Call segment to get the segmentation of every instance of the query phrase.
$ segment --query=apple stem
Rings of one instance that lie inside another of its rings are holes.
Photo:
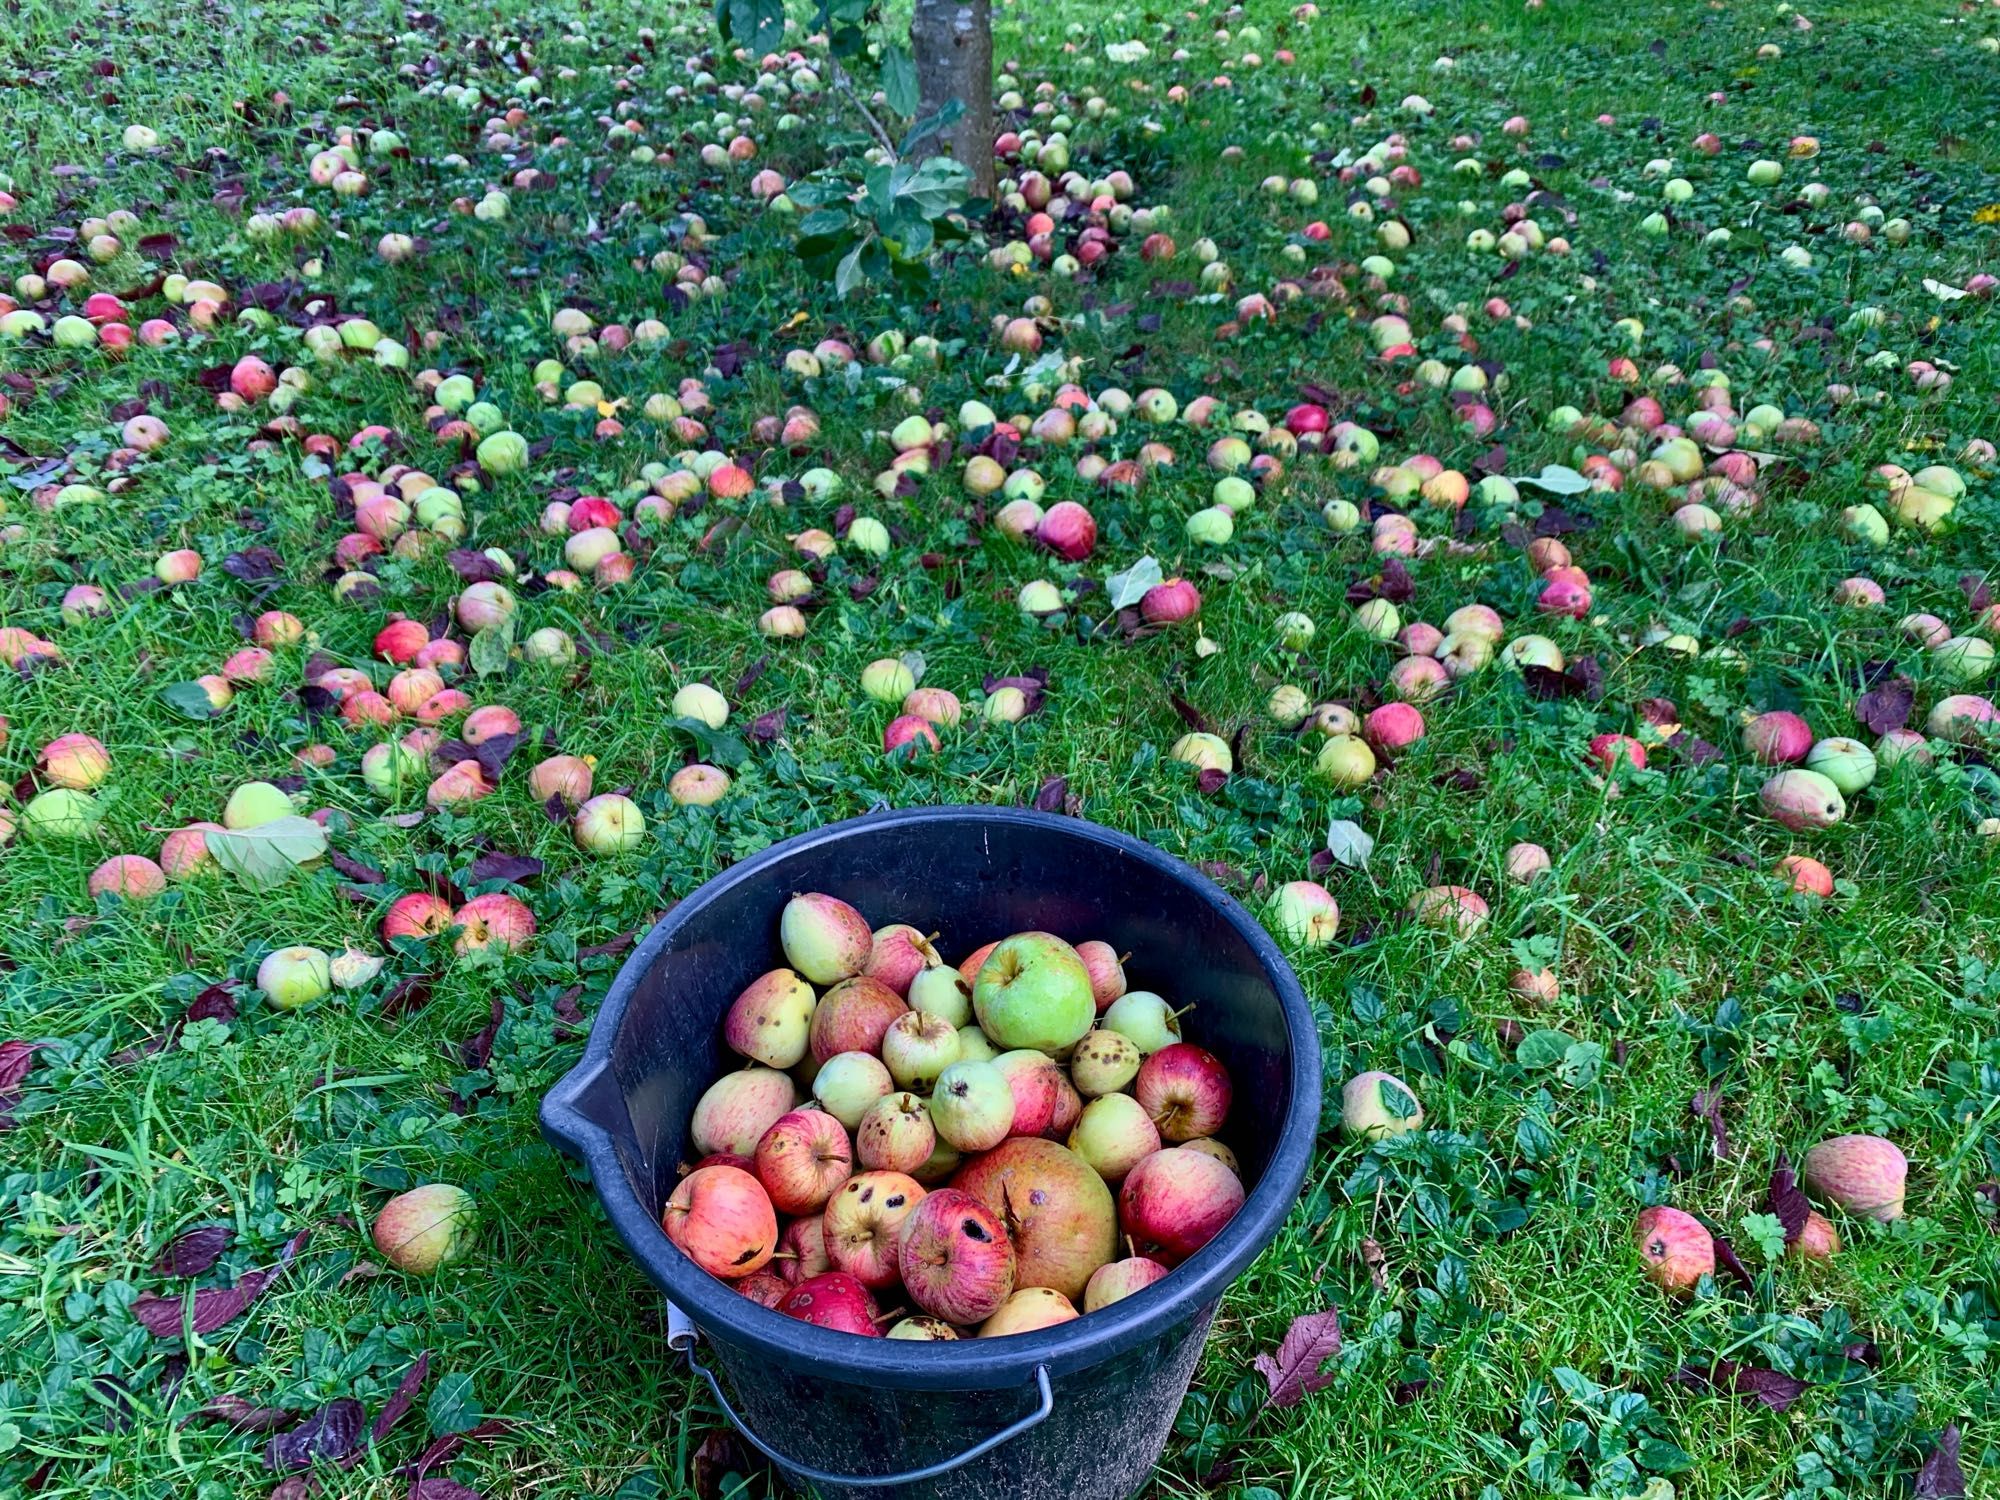
[[[1117,962],[1121,968],[1130,961],[1133,954],[1129,951],[1118,957]]]

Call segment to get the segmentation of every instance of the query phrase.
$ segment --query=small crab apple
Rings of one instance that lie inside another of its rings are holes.
[[[1806,1153],[1800,1175],[1808,1191],[1856,1215],[1885,1222],[1903,1217],[1908,1167],[1904,1152],[1883,1137],[1865,1134],[1847,1134],[1823,1141]]]
[[[903,1223],[897,1251],[898,1272],[911,1300],[926,1312],[954,1324],[980,1323],[998,1311],[1013,1291],[1016,1269],[1014,1247],[998,1217],[976,1198],[960,1190],[945,1187],[925,1197]]]
[[[992,1060],[992,1064],[1007,1081],[1014,1098],[1015,1110],[1011,1130],[1015,1135],[1039,1135],[1048,1130],[1055,1117],[1061,1094],[1062,1075],[1060,1069],[1046,1054],[1031,1048],[1004,1051]]]
[[[1379,1071],[1368,1071],[1355,1076],[1342,1085],[1342,1130],[1352,1138],[1372,1141],[1421,1129],[1425,1118],[1422,1108],[1414,1093],[1394,1075]]]
[[[619,854],[635,849],[643,842],[646,826],[643,813],[632,800],[615,792],[591,797],[581,805],[572,821],[573,834],[578,845],[589,852],[600,854]]]
[[[723,1023],[723,1040],[734,1052],[775,1069],[789,1069],[802,1061],[808,1052],[810,1023],[817,1000],[810,985],[790,969],[776,969],[761,976],[744,989],[732,1003]]]
[[[460,907],[453,917],[453,923],[461,929],[454,945],[460,955],[491,949],[503,952],[517,952],[526,947],[535,935],[536,925],[532,911],[519,899],[501,892],[491,892],[473,898]]]
[[[678,1184],[662,1212],[663,1227],[670,1241],[706,1272],[723,1279],[737,1279],[754,1273],[769,1262],[777,1247],[778,1229],[773,1205],[755,1175],[733,1166],[718,1165],[698,1168]]]
[[[1127,984],[1122,958],[1110,943],[1099,940],[1090,940],[1076,945],[1077,956],[1083,961],[1090,980],[1096,1010],[1101,1015],[1110,1004],[1126,992]]]
[[[897,1019],[908,1012],[904,1001],[889,987],[862,974],[838,982],[826,990],[814,1012],[810,1029],[810,1043],[813,1056],[821,1063],[841,1052],[881,1053],[887,1031]]]
[[[263,959],[257,971],[257,986],[272,1007],[281,1010],[295,1010],[325,996],[331,989],[330,959],[322,950],[308,946],[294,946],[275,950]]]
[[[981,1152],[995,1147],[1008,1137],[1013,1127],[1015,1108],[1014,1094],[1005,1075],[991,1061],[959,1061],[939,1073],[929,1102],[938,1137],[956,1149],[965,1152]]]
[[[894,1080],[878,1058],[866,1052],[855,1051],[836,1054],[824,1062],[812,1078],[813,1097],[847,1129],[855,1129],[868,1108],[877,1100],[895,1091]]]
[[[1234,1217],[1246,1198],[1241,1180],[1224,1163],[1207,1153],[1169,1147],[1138,1161],[1126,1178],[1119,1194],[1120,1226],[1139,1251],[1171,1268],[1200,1250]]]
[[[880,1055],[899,1087],[928,1095],[942,1072],[960,1059],[961,1045],[957,1029],[945,1018],[922,1011],[910,1010],[896,1016],[881,1037]]]
[[[850,1178],[830,1197],[823,1214],[827,1252],[836,1269],[847,1273],[874,1291],[894,1286],[901,1275],[898,1260],[900,1233],[905,1220],[927,1196],[926,1189],[906,1174],[891,1171],[869,1171]]]
[[[57,787],[88,791],[102,785],[110,773],[111,765],[109,754],[100,741],[86,734],[72,733],[57,737],[45,745],[37,761],[43,781]]]
[[[1131,1041],[1141,1053],[1149,1055],[1179,1041],[1180,1031],[1177,1015],[1162,997],[1152,991],[1134,990],[1122,996],[1108,1007],[1099,1021],[1099,1028],[1121,1035]]]
[[[1234,1093],[1226,1068],[1211,1052],[1189,1043],[1177,1042],[1147,1056],[1135,1080],[1135,1097],[1166,1141],[1173,1143],[1211,1135],[1226,1121]]]
[[[826,1329],[867,1337],[880,1337],[875,1300],[868,1288],[851,1275],[836,1271],[828,1271],[796,1283],[775,1309],[783,1315]]]
[[[1715,1242],[1707,1229],[1690,1214],[1672,1207],[1656,1206],[1643,1209],[1634,1222],[1633,1236],[1646,1276],[1664,1290],[1680,1296],[1692,1292],[1704,1275],[1713,1275],[1716,1264]]]
[[[529,793],[539,802],[546,802],[555,797],[561,797],[567,803],[580,806],[590,799],[593,780],[593,766],[587,758],[573,755],[554,755],[535,764],[529,775]]]
[[[865,1111],[855,1131],[855,1156],[865,1170],[912,1173],[930,1159],[937,1145],[934,1125],[924,1100],[912,1092],[897,1092],[878,1100]]]
[[[1161,1149],[1161,1135],[1144,1108],[1134,1097],[1121,1093],[1109,1093],[1090,1100],[1067,1135],[1067,1146],[1111,1184],[1120,1183],[1139,1161]]]
[[[899,995],[907,997],[912,982],[920,972],[939,963],[939,958],[929,939],[908,924],[895,923],[876,930],[873,935],[869,957],[863,970],[864,974],[885,984]]]
[[[1548,851],[1538,844],[1523,842],[1512,845],[1506,852],[1504,866],[1506,877],[1519,884],[1531,883],[1550,871],[1552,864]]]
[[[117,895],[129,901],[150,899],[164,891],[167,882],[165,872],[151,859],[138,855],[116,855],[100,864],[88,878],[87,889],[92,898],[108,893]]]
[[[1820,1261],[1830,1261],[1839,1251],[1841,1242],[1835,1226],[1817,1211],[1809,1211],[1805,1226],[1789,1248],[1789,1253],[1801,1259]]]
[[[435,1182],[393,1196],[377,1214],[370,1233],[377,1252],[395,1268],[414,1275],[429,1275],[468,1256],[473,1248],[477,1216],[473,1197],[459,1186]]]
[[[1787,882],[1794,891],[1826,898],[1833,894],[1834,880],[1830,870],[1821,862],[1808,856],[1792,854],[1779,859],[1775,873]]]
[[[206,846],[206,834],[227,832],[219,823],[199,822],[169,833],[163,840],[158,862],[169,879],[175,881],[191,879],[215,863]]]
[[[1336,900],[1324,886],[1316,882],[1303,880],[1285,883],[1275,894],[1271,903],[1271,919],[1281,934],[1289,941],[1299,946],[1324,947],[1333,943],[1338,928],[1339,912]]]
[[[1408,909],[1422,925],[1450,930],[1460,937],[1469,937],[1484,927],[1488,914],[1487,902],[1469,888],[1453,885],[1439,885],[1425,888],[1412,897]]]
[[[702,1155],[724,1153],[751,1158],[767,1129],[796,1106],[797,1092],[790,1076],[772,1069],[754,1066],[724,1075],[708,1087],[695,1107],[689,1128],[690,1148]]]
[[[1070,1059],[1071,1083],[1085,1100],[1121,1091],[1136,1078],[1144,1059],[1138,1047],[1129,1038],[1109,1030],[1093,1030],[1079,1042]]]
[[[1001,1337],[1038,1331],[1074,1320],[1079,1316],[1071,1299],[1058,1290],[1039,1286],[1018,1288],[1000,1308],[979,1327],[978,1338]]]
[[[780,942],[790,966],[815,985],[829,985],[864,972],[873,948],[873,933],[862,915],[846,902],[820,892],[794,895],[787,903],[780,917]]]
[[[816,1214],[852,1172],[853,1151],[846,1129],[834,1117],[820,1109],[802,1108],[787,1112],[769,1126],[756,1144],[753,1169],[778,1211],[787,1215]]]
[[[450,929],[454,922],[453,908],[441,897],[428,891],[407,893],[392,902],[380,925],[380,934],[385,944],[392,944],[398,939],[418,939],[438,935]]]
[[[971,984],[955,969],[941,965],[921,970],[911,981],[907,997],[912,1008],[939,1017],[955,1027],[963,1027],[971,1021]]]
[[[831,1271],[831,1262],[825,1252],[823,1219],[817,1211],[794,1219],[784,1230],[779,1251],[774,1261],[780,1274],[791,1286]],[[829,1186],[828,1197],[839,1183]]]
[[[732,785],[731,777],[719,768],[705,763],[693,763],[680,768],[669,779],[667,789],[669,797],[677,806],[711,807],[728,794]]]
[[[1082,1309],[1087,1315],[1132,1295],[1168,1275],[1168,1268],[1157,1261],[1145,1256],[1134,1256],[1099,1267],[1086,1285]]]

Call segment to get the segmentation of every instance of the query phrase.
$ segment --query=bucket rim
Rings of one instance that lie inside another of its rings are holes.
[[[544,1096],[539,1116],[546,1139],[590,1168],[592,1184],[616,1233],[648,1278],[714,1340],[821,1377],[897,1389],[994,1390],[1030,1384],[1039,1365],[1058,1375],[1109,1360],[1166,1333],[1221,1295],[1277,1235],[1297,1198],[1316,1143],[1321,1107],[1321,1052],[1317,1026],[1302,987],[1275,940],[1242,904],[1191,865],[1135,837],[1087,820],[1009,807],[947,805],[880,811],[832,822],[772,844],[706,882],[655,924],[623,963],[592,1023],[582,1057]],[[645,974],[689,922],[705,908],[806,850],[862,833],[965,824],[1018,827],[1109,846],[1165,875],[1217,910],[1248,945],[1278,998],[1287,1031],[1289,1099],[1268,1163],[1233,1220],[1206,1246],[1152,1286],[1102,1309],[1049,1329],[997,1339],[938,1343],[867,1338],[815,1327],[762,1306],[709,1275],[674,1246],[624,1174],[610,1130],[589,1113],[591,1095],[617,1087],[611,1073],[611,1049]]]

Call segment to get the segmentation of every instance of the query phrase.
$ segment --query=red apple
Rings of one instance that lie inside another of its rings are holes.
[[[912,1300],[926,1312],[956,1324],[979,1323],[997,1311],[1014,1289],[1015,1250],[1002,1224],[980,1201],[960,1189],[944,1188],[927,1196],[904,1222],[898,1248],[898,1272]]]
[[[1142,1064],[1134,1085],[1135,1096],[1166,1142],[1176,1143],[1214,1134],[1226,1120],[1234,1094],[1228,1072],[1213,1054],[1190,1043],[1178,1042],[1152,1053]]]
[[[1142,1159],[1126,1177],[1119,1199],[1121,1229],[1140,1252],[1172,1268],[1202,1248],[1234,1217],[1246,1197],[1238,1176],[1212,1155],[1187,1149],[1169,1148]]]
[[[736,1167],[717,1166],[698,1169],[679,1183],[663,1212],[663,1226],[670,1240],[701,1268],[720,1278],[734,1279],[750,1275],[769,1262],[777,1246],[778,1230],[771,1202],[756,1178]]]
[[[850,1275],[835,1271],[821,1274],[795,1284],[775,1309],[782,1314],[818,1327],[868,1337],[880,1337],[881,1333],[874,1320],[877,1314],[874,1299],[868,1288]]]
[[[778,1211],[791,1216],[819,1213],[833,1193],[851,1176],[852,1151],[847,1132],[834,1117],[819,1109],[791,1109],[771,1124],[757,1142],[754,1157],[755,1172]]]

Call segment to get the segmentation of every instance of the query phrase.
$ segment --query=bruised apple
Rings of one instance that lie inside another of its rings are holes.
[[[1116,1247],[1116,1214],[1109,1187],[1083,1159],[1061,1145],[1037,1138],[1013,1137],[964,1166],[950,1185],[970,1193],[1001,1221],[1015,1247],[1017,1287],[1050,1287],[1073,1300],[1081,1296],[1091,1274],[1113,1257]]]
[[[756,1177],[735,1166],[718,1165],[698,1168],[679,1183],[663,1211],[663,1226],[671,1242],[699,1266],[716,1277],[731,1280],[750,1275],[768,1263],[777,1247],[778,1231],[773,1205]]]

